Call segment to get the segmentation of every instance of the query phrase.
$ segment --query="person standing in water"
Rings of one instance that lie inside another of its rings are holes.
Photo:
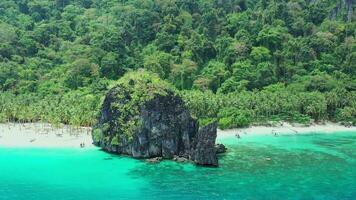
[[[277,133],[273,128],[272,133],[274,136],[277,136]]]
[[[240,139],[241,138],[238,132],[237,134],[234,135],[238,138],[236,139]]]

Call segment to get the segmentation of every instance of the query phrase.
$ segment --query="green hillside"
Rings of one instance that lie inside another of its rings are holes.
[[[349,0],[149,0],[0,0],[0,121],[32,122],[37,121],[90,126],[94,123],[104,95],[126,72],[143,68],[154,73],[180,90],[192,112],[202,123],[218,117],[220,128],[228,128],[246,126],[250,124],[284,120],[302,123],[327,120],[356,124],[356,22],[355,5]]]

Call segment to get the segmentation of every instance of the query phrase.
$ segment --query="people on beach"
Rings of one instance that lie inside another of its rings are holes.
[[[81,148],[84,148],[85,147],[85,143],[83,141],[80,145]]]
[[[241,138],[238,132],[237,134],[234,135],[239,139]]]
[[[273,128],[272,133],[274,136],[277,136],[277,133]]]

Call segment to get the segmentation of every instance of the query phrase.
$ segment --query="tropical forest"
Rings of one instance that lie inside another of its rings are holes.
[[[356,123],[356,24],[355,3],[349,0],[131,0],[0,0],[0,122],[45,122],[78,126],[92,126],[95,122],[106,93],[127,73],[135,71],[145,71],[149,75],[160,78],[181,96],[195,118],[204,124],[215,119],[221,129],[243,127],[253,124],[268,124],[281,121],[306,124],[326,121],[339,122],[352,125]]]

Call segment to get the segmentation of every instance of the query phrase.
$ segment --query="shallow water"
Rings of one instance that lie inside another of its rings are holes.
[[[30,149],[0,148],[0,200],[78,200],[161,199],[263,199],[339,199],[356,199],[356,133],[339,132],[334,134],[319,134],[274,136],[270,135],[250,136],[245,135],[239,140],[234,137],[218,139],[229,147],[229,151],[224,155],[220,156],[220,168],[207,168],[197,167],[191,164],[180,164],[169,161],[165,161],[158,164],[149,164],[145,162],[125,157],[109,155],[97,149]]]

